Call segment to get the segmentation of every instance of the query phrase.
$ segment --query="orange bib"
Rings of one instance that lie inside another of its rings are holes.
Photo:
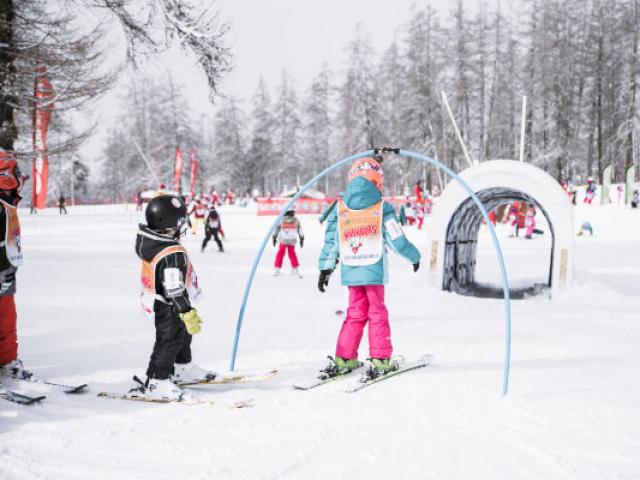
[[[142,261],[141,278],[142,289],[141,298],[141,302],[143,310],[150,318],[154,319],[154,305],[156,300],[166,304],[170,303],[162,296],[158,294],[156,290],[156,269],[159,262],[168,255],[179,252],[185,254],[188,262],[187,273],[185,280],[185,285],[191,302],[195,303],[201,298],[201,289],[199,288],[197,276],[188,257],[186,249],[180,245],[174,245],[161,250],[150,262]]]
[[[341,199],[338,205],[338,222],[340,259],[346,266],[364,266],[376,264],[383,257],[383,234],[382,230],[383,200],[364,210],[350,210]]]
[[[6,218],[5,241],[0,245],[6,249],[6,255],[11,265],[18,268],[23,262],[23,257],[21,247],[21,232],[19,220],[16,207],[4,201],[0,200],[0,202],[5,211]]]

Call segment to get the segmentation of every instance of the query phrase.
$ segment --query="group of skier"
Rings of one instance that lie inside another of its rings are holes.
[[[398,369],[398,363],[393,360],[388,311],[384,302],[384,285],[387,281],[387,247],[408,259],[416,272],[420,264],[420,253],[406,238],[398,222],[394,208],[382,199],[383,172],[380,160],[365,157],[355,162],[349,171],[347,188],[335,208],[328,214],[324,245],[319,260],[318,289],[323,293],[339,261],[342,284],[349,288],[349,303],[346,316],[339,334],[335,354],[319,375],[327,377],[347,374],[363,365],[358,358],[358,349],[365,325],[369,323],[370,360],[365,375],[372,379]],[[187,229],[188,210],[180,198],[162,194],[151,201],[146,210],[146,225],[141,225],[135,249],[142,262],[143,309],[156,323],[156,338],[148,368],[146,382],[138,387],[140,395],[166,400],[178,400],[183,393],[175,384],[211,379],[216,375],[192,362],[191,337],[200,331],[202,322],[193,305],[201,294],[197,277],[186,250],[178,241]],[[304,233],[294,211],[290,210],[285,214],[272,239],[278,247],[275,266],[277,275],[280,271],[284,255],[288,253],[295,275],[299,265],[295,251],[297,241],[304,246]]]
[[[382,157],[358,159],[350,168],[345,192],[328,215],[323,248],[319,260],[318,290],[324,292],[337,265],[341,263],[341,283],[349,289],[349,306],[338,337],[335,354],[319,376],[330,377],[347,374],[363,366],[358,357],[358,350],[365,325],[369,323],[370,360],[364,374],[371,379],[398,369],[398,363],[393,360],[388,312],[384,300],[387,277],[387,250],[391,249],[407,259],[416,272],[420,265],[420,254],[405,236],[398,221],[394,207],[382,199],[383,178]],[[194,306],[201,294],[198,279],[186,248],[179,241],[187,232],[190,213],[198,213],[198,202],[190,211],[181,197],[162,193],[149,201],[145,210],[145,224],[140,224],[134,249],[141,262],[141,302],[143,311],[155,323],[155,339],[146,372],[147,378],[133,389],[134,394],[153,400],[176,401],[182,398],[181,384],[211,380],[217,375],[193,362],[191,348],[192,337],[200,332],[203,322]],[[17,207],[23,180],[14,157],[4,152],[0,152],[0,264],[0,375],[20,379],[34,379],[33,373],[25,369],[17,354],[16,313],[13,295],[15,291],[15,273],[22,260]],[[304,232],[293,210],[287,212],[273,236],[274,245],[279,244],[276,259],[276,274],[280,271],[284,254],[288,253],[295,274],[299,266],[295,250],[297,241],[304,246]],[[212,205],[206,217],[204,248],[211,237],[222,247],[219,237],[223,233],[216,208]]]
[[[223,230],[220,216],[215,202],[207,202],[207,200],[197,195],[191,203],[188,209],[187,214],[188,221],[191,225],[191,230],[194,235],[198,233],[200,224],[204,224],[204,229],[205,237],[201,246],[201,251],[204,251],[209,241],[213,238],[217,246],[219,252],[224,252],[224,247],[221,239],[226,238]]]

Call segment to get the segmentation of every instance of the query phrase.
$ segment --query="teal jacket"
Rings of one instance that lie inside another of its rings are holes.
[[[387,255],[387,249],[389,248],[405,258],[412,264],[419,262],[420,254],[416,248],[406,237],[402,232],[396,238],[392,238],[386,227],[387,221],[391,220],[397,223],[396,212],[391,204],[383,203],[383,237],[384,245],[382,258],[374,265],[351,267],[341,263],[341,280],[343,285],[351,286],[378,285],[387,283],[388,278]],[[343,196],[343,200],[348,208],[355,210],[360,210],[368,208],[382,199],[381,194],[374,184],[362,177],[357,177],[348,184]],[[334,270],[339,257],[339,246],[337,208],[334,208],[328,216],[324,245],[319,260],[319,270]]]

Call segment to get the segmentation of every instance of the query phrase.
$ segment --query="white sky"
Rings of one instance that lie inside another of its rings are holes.
[[[264,76],[271,90],[279,83],[281,73],[284,67],[290,72],[301,90],[306,88],[323,63],[327,62],[336,70],[342,67],[345,56],[345,48],[354,37],[355,26],[361,21],[379,53],[388,46],[409,18],[412,4],[419,3],[412,0],[219,0],[221,14],[232,22],[233,27],[231,44],[235,55],[235,70],[224,83],[225,90],[235,95],[248,98],[253,94],[260,76]],[[430,2],[443,13],[448,12],[451,1],[433,0]],[[470,0],[474,5],[477,0]]]
[[[218,0],[216,4],[222,18],[231,22],[232,26],[228,39],[234,56],[234,71],[223,80],[220,91],[249,100],[255,91],[260,77],[264,77],[272,93],[278,84],[284,68],[295,80],[300,94],[304,93],[313,77],[325,61],[337,73],[344,67],[347,45],[354,37],[355,26],[360,22],[371,39],[377,53],[381,53],[401,32],[402,26],[410,18],[412,5],[426,5],[429,1],[401,0]],[[177,81],[188,86],[188,100],[192,108],[202,111],[213,111],[214,107],[209,103],[207,86],[203,75],[191,58],[177,50],[155,58],[145,69],[159,72],[169,66]],[[117,99],[121,88],[117,87],[99,103],[105,126],[114,118],[120,105]],[[101,156],[104,137],[99,134],[82,149],[83,155],[88,162]],[[454,0],[431,0],[431,4],[440,11],[440,18],[446,17],[455,5]],[[478,0],[465,0],[469,10],[475,10]],[[120,81],[120,87],[126,81],[126,77]]]

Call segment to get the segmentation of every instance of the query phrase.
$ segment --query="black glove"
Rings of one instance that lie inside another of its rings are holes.
[[[324,293],[326,285],[327,286],[328,286],[330,275],[331,275],[333,270],[321,270],[318,281],[318,289],[322,292]]]
[[[413,265],[413,271],[416,272],[417,272],[420,266],[420,262],[419,261],[414,264]]]
[[[300,247],[303,248],[304,244],[304,237],[300,238]]]
[[[273,244],[274,248],[275,247],[277,242],[277,240],[275,236],[272,238]]]

